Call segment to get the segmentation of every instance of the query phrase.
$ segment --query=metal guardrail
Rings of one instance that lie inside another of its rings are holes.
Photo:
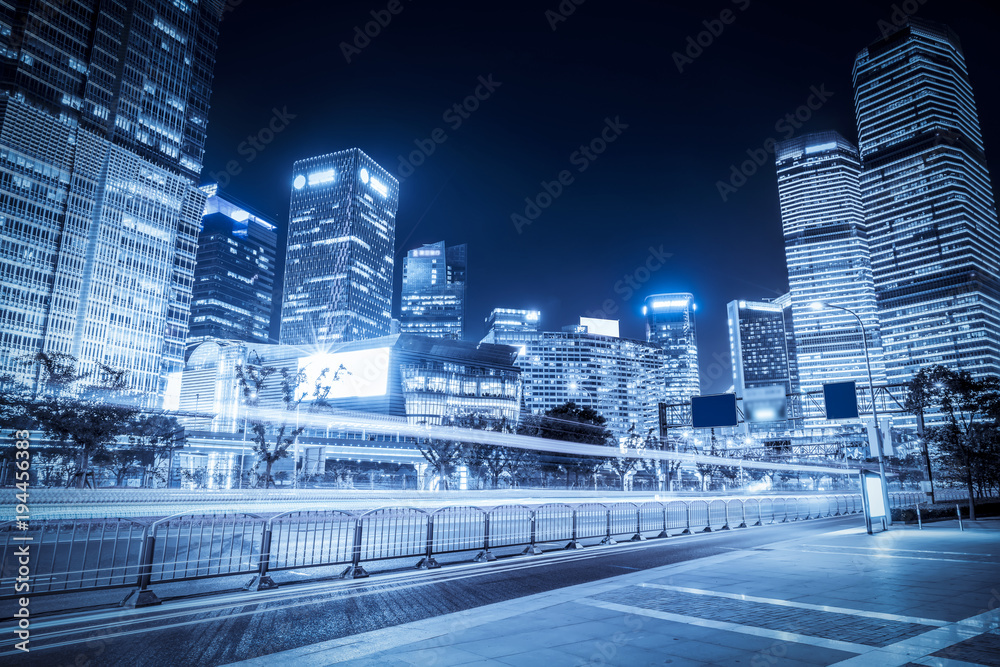
[[[0,525],[0,586],[4,592],[0,599],[11,597],[18,568],[15,548],[29,543],[32,555],[31,594],[133,587],[151,600],[149,585],[242,574],[254,576],[247,587],[259,590],[276,586],[268,573],[296,568],[345,565],[344,578],[368,577],[362,563],[417,557],[419,568],[439,568],[435,555],[477,551],[476,561],[496,560],[492,549],[524,546],[523,554],[541,554],[541,544],[556,544],[561,548],[582,548],[581,540],[599,539],[602,544],[614,544],[618,539],[638,540],[858,513],[863,509],[859,494],[731,499],[568,504],[552,503],[532,507],[511,504],[485,509],[473,506],[451,506],[431,511],[409,507],[389,507],[358,513],[342,510],[294,510],[266,518],[243,513],[178,514],[147,524],[125,519],[33,521],[28,531],[18,530],[14,522]],[[923,493],[893,493],[890,501],[893,507],[908,508],[926,499]]]

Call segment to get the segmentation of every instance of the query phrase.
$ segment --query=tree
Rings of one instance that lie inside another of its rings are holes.
[[[466,445],[463,451],[463,457],[466,464],[489,482],[492,488],[498,488],[500,480],[506,472],[513,485],[534,469],[537,458],[535,452],[521,448],[477,443],[471,443]],[[512,433],[513,429],[505,417],[498,419],[489,419],[477,414],[472,414],[455,421],[455,426],[505,433]]]
[[[518,434],[578,443],[610,446],[615,444],[615,439],[605,426],[606,419],[590,407],[579,407],[572,401],[551,409],[541,416],[531,416],[523,420],[518,429]],[[574,476],[574,484],[578,484],[580,477],[593,478],[601,467],[607,464],[608,457],[569,454],[558,452],[548,452],[539,458],[544,471],[565,475],[566,487],[570,488],[570,475]]]
[[[146,472],[143,481],[143,486],[151,485],[153,477],[164,461],[172,460],[173,452],[184,447],[186,443],[185,429],[175,417],[160,413],[146,413],[137,417],[129,426],[127,433],[129,444],[138,452],[138,462]]]
[[[76,477],[81,488],[85,485],[93,458],[115,443],[117,436],[122,434],[139,410],[126,401],[127,371],[99,363],[94,373],[78,373],[77,360],[70,355],[58,353],[40,353],[35,357],[40,373],[39,391],[35,399],[27,403],[25,408],[41,430],[55,443],[72,451],[77,461]]]
[[[975,494],[978,476],[995,464],[992,454],[995,450],[996,431],[1000,420],[1000,383],[993,377],[978,379],[963,371],[954,371],[943,366],[935,366],[919,372],[911,384],[908,404],[925,409],[930,405],[938,405],[944,418],[943,424],[927,429],[925,434],[929,442],[936,445],[946,472],[956,481],[960,480],[968,489],[971,520],[975,520]]]
[[[304,426],[291,426],[303,401],[311,397],[310,411],[326,406],[331,388],[331,384],[325,384],[330,369],[323,369],[314,380],[311,395],[309,390],[302,387],[309,378],[304,368],[292,373],[289,369],[267,365],[265,361],[258,357],[257,364],[238,365],[235,370],[240,391],[251,415],[247,420],[252,424],[253,450],[259,462],[265,465],[264,475],[257,480],[263,480],[266,489],[275,482],[271,474],[274,463],[288,456],[288,451],[296,442],[299,435],[305,430]],[[280,376],[280,391],[283,409],[279,423],[275,424],[264,418],[259,409],[260,398],[270,378],[276,375]],[[342,363],[330,379],[331,383],[339,381],[342,375],[350,373]],[[268,441],[269,429],[273,441]]]
[[[622,491],[628,491],[629,483],[633,475],[643,467],[643,459],[636,457],[642,455],[647,443],[645,439],[637,433],[635,423],[630,426],[621,451],[622,455],[612,457],[607,460],[611,469],[618,475]],[[626,456],[630,453],[638,456]]]

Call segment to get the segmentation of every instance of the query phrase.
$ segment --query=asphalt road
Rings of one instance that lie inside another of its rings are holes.
[[[730,551],[761,548],[771,543],[861,525],[861,515],[850,516],[695,535],[568,551],[553,543],[544,555],[504,558],[488,564],[455,564],[431,571],[406,570],[380,574],[364,580],[293,583],[272,591],[229,593],[168,599],[162,606],[132,610],[109,607],[67,614],[50,613],[32,617],[30,654],[13,650],[11,622],[1,624],[0,662],[11,664],[83,667],[87,665],[221,665],[240,660],[446,614],[635,571],[681,562]]]

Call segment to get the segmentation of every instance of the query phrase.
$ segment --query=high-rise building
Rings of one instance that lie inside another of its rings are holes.
[[[299,161],[294,163],[283,292],[280,338],[282,344],[320,347],[389,335],[391,330],[395,224],[398,201],[398,181],[357,148]]]
[[[540,316],[540,311],[519,309],[495,308],[485,320],[487,332],[483,342],[494,343],[497,332],[538,331]]]
[[[440,338],[460,339],[464,338],[467,270],[467,245],[448,246],[442,241],[407,252],[403,268],[400,327],[401,332]]]
[[[854,380],[860,385],[869,385],[861,330],[856,319],[842,307],[856,313],[865,326],[875,385],[884,384],[878,316],[869,250],[869,244],[859,187],[860,165],[856,148],[835,132],[821,132],[781,142],[776,147],[779,201],[783,228],[800,386],[802,393],[821,392],[822,384]],[[803,417],[816,420],[821,417],[821,402],[803,401]],[[817,302],[839,307],[815,309]]]
[[[201,188],[208,196],[199,239],[191,306],[190,326],[187,341],[188,347],[210,339],[268,343],[274,313],[273,298],[276,258],[276,225],[219,193],[215,184]]]
[[[657,343],[663,350],[662,388],[663,394],[661,400],[669,405],[689,404],[691,397],[701,393],[695,318],[696,305],[692,294],[688,293],[655,294],[645,299],[643,310],[646,320],[646,341]]]
[[[517,347],[520,351],[516,363],[521,369],[524,386],[523,397],[525,410],[534,414],[542,414],[550,409],[572,401],[578,405],[591,408],[606,418],[608,429],[620,438],[626,437],[633,425],[642,436],[656,426],[656,403],[663,399],[653,391],[655,376],[664,365],[663,351],[658,344],[590,333],[582,325],[573,325],[560,332],[542,332],[525,328],[493,328],[486,338],[495,343]]]
[[[218,28],[223,8],[222,0],[137,1],[128,3],[38,1],[30,3],[0,3],[0,262],[0,370],[30,383],[36,375],[22,361],[41,352],[72,354],[85,374],[104,363],[127,370],[129,383],[148,405],[160,401],[169,377],[178,374],[183,366],[198,230],[206,196],[195,187],[201,168]]]
[[[944,364],[979,376],[1000,373],[1000,232],[975,102],[960,41],[948,27],[913,18],[899,30],[871,44],[856,56],[853,73],[860,153],[864,169],[860,183],[871,241],[871,261],[880,312],[886,370],[889,383],[904,382],[926,364]]]
[[[727,305],[729,333],[735,392],[738,398],[743,398],[747,388],[762,388],[780,386],[785,394],[798,393],[798,375],[789,294],[772,301],[732,301]]]

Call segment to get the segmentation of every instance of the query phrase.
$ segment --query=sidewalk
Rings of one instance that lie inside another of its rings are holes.
[[[824,665],[877,666],[882,667],[1000,665],[1000,522],[985,520],[959,531],[957,522],[932,524],[922,531],[897,525],[889,532],[869,536],[861,529],[845,530],[643,571],[275,654],[238,664],[256,667],[291,664],[304,667],[337,664],[386,667],[472,665],[560,666],[601,665],[735,665],[746,667]]]

